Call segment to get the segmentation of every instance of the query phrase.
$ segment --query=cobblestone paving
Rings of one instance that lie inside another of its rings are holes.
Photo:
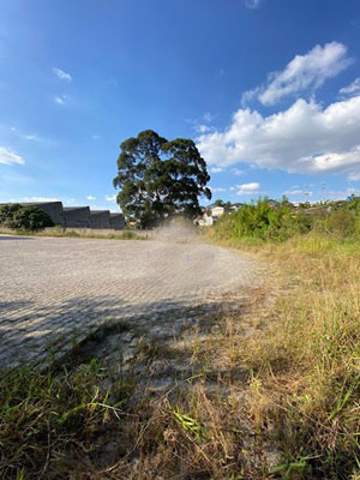
[[[178,243],[170,241],[132,241],[0,236],[0,367],[8,367],[40,360],[52,353],[58,355],[64,353],[76,343],[103,324],[110,321],[142,322],[143,327],[159,332],[163,326],[156,322],[156,318],[164,318],[169,311],[169,321],[166,326],[168,335],[177,333],[178,324],[171,321],[175,312],[186,311],[190,318],[189,308],[206,308],[231,292],[241,292],[257,283],[256,264],[249,258],[222,248],[200,243]]]

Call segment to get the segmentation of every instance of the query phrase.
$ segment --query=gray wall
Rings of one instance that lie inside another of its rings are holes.
[[[97,210],[91,211],[88,206],[82,207],[65,207],[64,209],[62,202],[58,201],[52,202],[41,202],[19,203],[24,206],[35,206],[44,211],[50,216],[55,225],[58,225],[69,228],[83,228],[106,229],[115,229],[119,230],[125,227],[125,221],[123,215],[120,213],[113,213],[111,214],[109,210]]]
[[[106,210],[102,211],[90,211],[90,228],[99,229],[107,229],[111,228],[110,225],[110,211]]]
[[[63,207],[62,202],[58,202],[30,203],[21,203],[21,205],[26,206],[34,206],[46,212],[50,217],[54,223],[55,225],[59,225],[64,226],[65,224],[64,220]]]
[[[116,229],[119,230],[124,228],[125,226],[125,221],[124,216],[120,213],[111,213],[110,216],[110,225],[112,229]]]
[[[65,207],[64,210],[65,226],[68,228],[90,228],[90,207]]]

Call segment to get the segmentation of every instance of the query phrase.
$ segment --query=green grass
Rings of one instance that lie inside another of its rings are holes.
[[[105,375],[99,363],[94,360],[69,373],[66,369],[57,372],[51,370],[42,373],[28,368],[21,369],[2,376],[0,384],[0,478],[9,479],[69,478],[70,472],[80,472],[93,464],[94,471],[98,466],[98,436],[103,435],[103,443],[115,436],[121,439],[123,422],[122,413],[132,389],[132,385],[120,380],[109,389],[100,388]]]

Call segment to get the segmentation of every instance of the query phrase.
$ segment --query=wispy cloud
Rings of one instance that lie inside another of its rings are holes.
[[[204,122],[209,123],[210,123],[214,120],[215,116],[209,112],[205,112],[202,117]]]
[[[352,96],[359,95],[360,93],[360,77],[357,77],[355,80],[348,85],[340,89],[339,94],[345,96]]]
[[[210,187],[210,190],[214,193],[219,193],[226,192],[226,188],[220,187]]]
[[[5,147],[0,146],[0,164],[7,165],[23,165],[25,162],[24,158],[10,149]]]
[[[11,127],[6,127],[6,129],[10,131],[12,134],[21,139],[24,140],[31,141],[29,142],[41,143],[46,141],[44,138],[35,133],[25,133],[13,126]]]
[[[88,201],[94,201],[96,200],[96,196],[92,195],[87,195],[86,198]]]
[[[296,55],[286,66],[283,70],[269,74],[267,82],[260,86],[245,92],[242,97],[242,104],[245,105],[250,101],[256,99],[264,105],[269,106],[273,105],[287,96],[307,91],[314,91],[323,85],[326,80],[335,76],[345,69],[352,63],[352,59],[347,56],[347,46],[337,42],[332,42],[324,45],[325,46],[317,45],[307,53],[303,55]]]
[[[62,95],[56,95],[54,98],[54,102],[59,105],[60,105],[64,106],[68,99],[68,96],[64,94],[60,94]]]
[[[49,202],[60,201],[58,197],[39,196],[27,196],[29,197],[25,197],[20,201],[25,202]]]
[[[52,70],[53,74],[57,76],[60,80],[64,80],[65,81],[70,82],[72,81],[72,77],[70,73],[68,73],[61,69],[57,67],[54,67]]]
[[[313,194],[313,192],[306,189],[293,188],[283,192],[283,195],[290,196],[305,196],[305,197],[314,195]]]
[[[220,173],[224,171],[224,168],[220,167],[211,167],[210,170],[210,172],[216,174],[216,173]]]
[[[251,9],[255,9],[259,8],[259,7],[262,2],[262,0],[244,0],[244,3],[247,8]]]
[[[107,202],[112,202],[110,203],[116,202],[116,199],[117,195],[115,194],[113,195],[107,195],[106,194],[105,199]]]
[[[260,183],[256,182],[249,182],[251,183],[246,183],[238,185],[235,186],[230,188],[230,190],[235,191],[237,195],[249,195],[259,193],[260,189]]]
[[[212,114],[209,112],[205,112],[201,117],[193,119],[187,119],[186,122],[190,123],[195,132],[202,134],[210,132],[214,130],[214,129],[215,128],[210,125],[214,120],[216,116]]]

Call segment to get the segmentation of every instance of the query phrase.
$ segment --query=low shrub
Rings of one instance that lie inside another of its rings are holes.
[[[350,197],[347,201],[330,204],[320,203],[310,206],[305,204],[295,207],[285,199],[281,202],[275,204],[267,199],[260,199],[255,203],[244,205],[237,211],[223,216],[216,224],[213,230],[214,237],[219,240],[263,241],[284,241],[298,234],[306,234],[313,230],[319,233],[340,239],[351,238],[358,238],[360,234],[360,199]]]
[[[285,240],[298,233],[307,233],[312,227],[312,218],[300,212],[296,212],[292,206],[285,200],[274,207],[267,199],[260,199],[258,202],[242,206],[239,210],[231,214],[223,216],[215,226],[215,233],[218,238],[226,239],[231,238],[250,238],[264,240]]]

